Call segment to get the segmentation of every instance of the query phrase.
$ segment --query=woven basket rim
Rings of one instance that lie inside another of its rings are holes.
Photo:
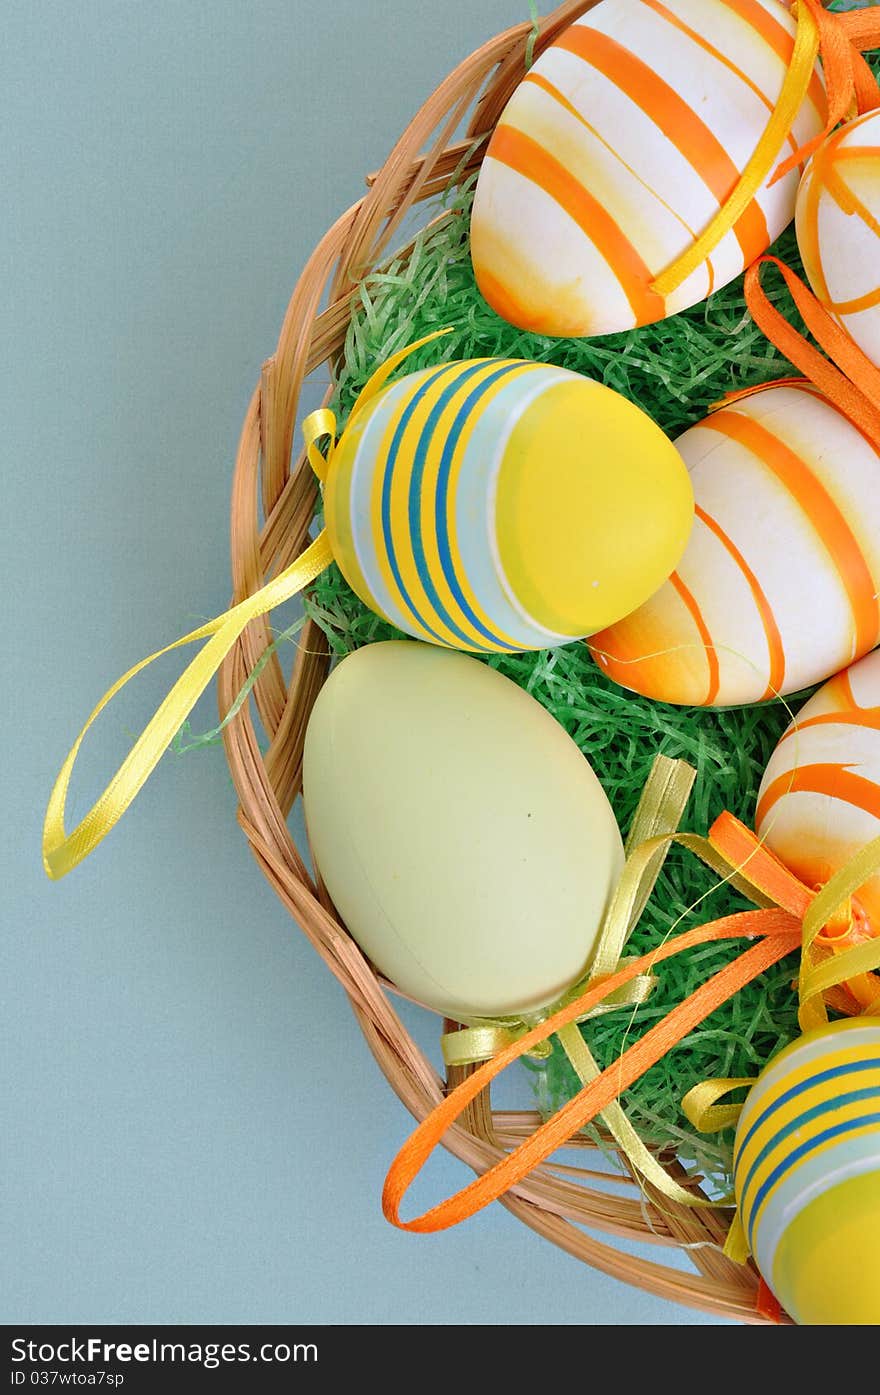
[[[290,464],[303,380],[322,363],[332,371],[343,346],[359,281],[384,259],[406,214],[443,191],[453,173],[477,169],[489,135],[524,70],[530,37],[537,53],[599,0],[565,0],[537,28],[527,21],[498,34],[461,63],[422,105],[377,173],[367,177],[367,193],[337,219],[312,252],[288,304],[275,352],[265,364],[244,418],[231,494],[231,558],[235,602],[252,594],[307,547],[316,501],[316,482],[302,453]],[[325,635],[308,621],[288,684],[274,652],[259,674],[251,699],[223,729],[224,747],[239,801],[238,818],[262,873],[349,997],[367,1044],[392,1088],[416,1120],[425,1117],[463,1073],[452,1068],[444,1081],[404,1027],[383,984],[341,923],[322,885],[312,878],[291,836],[286,819],[301,790],[303,742],[312,707],[329,670],[330,656]],[[661,1297],[719,1316],[752,1323],[768,1321],[756,1309],[759,1278],[752,1265],[739,1266],[721,1254],[730,1214],[713,1208],[687,1209],[629,1180],[613,1193],[596,1185],[600,1174],[577,1156],[595,1145],[581,1135],[570,1142],[576,1165],[544,1164],[502,1198],[502,1204],[538,1233],[596,1269]],[[536,1126],[538,1114],[495,1111],[483,1093],[447,1134],[443,1145],[481,1174]],[[220,669],[220,710],[225,715],[272,639],[266,618],[253,621]],[[613,1244],[615,1237],[688,1252],[694,1272],[628,1253]],[[670,1175],[686,1183],[683,1170],[667,1158]],[[258,729],[268,738],[268,749],[261,750]],[[467,117],[465,139],[454,137]]]

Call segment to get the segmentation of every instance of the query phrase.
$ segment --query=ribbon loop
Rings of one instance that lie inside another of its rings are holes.
[[[601,981],[590,985],[581,996],[497,1054],[454,1089],[415,1130],[392,1164],[383,1191],[383,1213],[393,1225],[411,1232],[432,1233],[462,1221],[510,1189],[612,1103],[638,1077],[735,992],[798,947],[801,925],[784,911],[766,910],[742,913],[684,932]],[[413,1220],[403,1221],[399,1210],[406,1192],[445,1133],[464,1109],[498,1074],[533,1045],[566,1027],[640,972],[650,972],[660,962],[697,945],[737,937],[755,938],[758,942],[718,972],[591,1081],[555,1115],[503,1159],[452,1197]]]
[[[880,371],[836,322],[794,271],[774,256],[767,255],[759,259],[747,270],[745,278],[745,299],[753,319],[768,340],[777,348],[880,448]],[[768,263],[777,267],[808,329],[829,357],[818,352],[770,302],[761,284],[761,268]],[[780,380],[756,389],[780,385]]]
[[[51,880],[64,876],[88,856],[119,821],[149,777],[190,712],[249,623],[301,592],[334,560],[326,532],[322,532],[300,557],[264,587],[216,618],[139,662],[111,687],[92,712],[73,745],[59,773],[48,802],[43,831],[43,866]],[[207,641],[171,689],[94,805],[69,835],[65,829],[66,802],[74,765],[86,734],[106,706],[126,684],[163,655],[199,640]],[[335,445],[336,418],[328,408],[321,408],[306,418],[303,429],[309,462],[320,480],[324,480],[332,462]],[[388,380],[391,374],[417,349],[450,332],[448,327],[426,336],[390,356],[370,377],[350,412],[349,424]],[[331,444],[326,460],[319,452],[316,441],[329,435]]]
[[[875,5],[859,13],[858,21],[854,24],[855,15],[829,12],[819,0],[797,0],[797,17],[800,25],[801,15],[809,11],[817,30],[826,88],[827,114],[824,128],[783,162],[774,174],[774,182],[808,159],[819,147],[839,122],[877,107],[880,103],[880,90],[860,50],[876,47],[880,42],[880,6]]]
[[[637,1175],[647,1178],[669,1198],[689,1207],[715,1204],[673,1183],[638,1136],[619,1104],[619,1095],[723,1002],[788,954],[803,946],[801,1005],[823,1003],[823,993],[838,994],[844,981],[852,987],[854,973],[869,976],[874,1002],[880,1002],[880,980],[868,971],[880,965],[880,938],[851,947],[815,968],[809,957],[811,940],[842,903],[880,867],[880,838],[865,848],[817,896],[797,880],[738,819],[725,812],[713,823],[708,840],[677,832],[655,837],[631,850],[621,880],[649,875],[656,850],[675,841],[695,852],[760,905],[771,899],[774,905],[728,917],[677,935],[651,952],[573,990],[543,1022],[490,1043],[496,1052],[452,1092],[416,1129],[393,1162],[382,1194],[385,1217],[400,1229],[425,1233],[443,1229],[467,1218],[512,1187],[599,1114]],[[583,1084],[582,1091],[495,1166],[452,1197],[412,1221],[400,1219],[403,1196],[446,1131],[464,1109],[508,1064],[556,1034]],[[671,956],[701,944],[740,936],[758,941],[689,996],[608,1067],[600,1070],[576,1026],[614,993]],[[686,1096],[682,1106],[694,1126],[714,1130],[735,1124],[741,1105],[718,1103],[732,1088],[752,1085],[748,1078],[703,1082]],[[734,1220],[724,1253],[742,1262],[748,1257],[743,1235]],[[616,896],[608,913],[628,923],[632,889],[620,902]]]
[[[249,623],[305,588],[333,559],[326,533],[322,533],[296,561],[260,591],[218,617],[139,662],[111,687],[90,715],[61,768],[48,803],[43,832],[43,865],[50,879],[61,878],[90,854],[121,818],[158,763],[184,721]],[[165,653],[202,639],[208,640],[169,692],[94,805],[69,835],[65,830],[65,809],[72,771],[85,736],[105,707],[128,682]]]
[[[752,1077],[740,1078],[721,1078],[702,1081],[686,1093],[681,1102],[682,1111],[695,1129],[702,1133],[715,1133],[736,1125],[742,1109],[742,1102],[719,1105],[717,1101],[737,1089],[750,1088],[755,1081]]]
[[[311,413],[304,421],[302,428],[308,461],[315,475],[322,484],[326,481],[331,457],[336,444],[336,416],[329,408],[321,408]],[[320,452],[317,442],[326,437],[330,439],[330,449],[326,457]]]

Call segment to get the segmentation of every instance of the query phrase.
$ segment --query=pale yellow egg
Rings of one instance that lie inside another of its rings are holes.
[[[623,863],[622,841],[610,805],[588,762],[559,723],[524,690],[483,663],[455,652],[413,642],[401,641],[369,645],[344,659],[322,689],[310,719],[305,745],[304,800],[309,840],[318,869],[349,932],[378,969],[408,995],[453,1017],[519,1014],[547,1005],[581,976],[589,964],[600,922]]]

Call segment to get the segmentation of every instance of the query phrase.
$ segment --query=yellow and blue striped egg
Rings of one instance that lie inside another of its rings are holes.
[[[734,1183],[740,1217],[758,1268],[782,1305],[797,1322],[805,1324],[866,1325],[880,1323],[880,1019],[860,1018],[841,1021],[807,1034],[778,1055],[762,1073],[749,1094],[738,1124],[734,1150]]]
[[[482,295],[501,316],[521,328],[559,336],[603,335],[651,323],[696,304],[743,272],[793,219],[799,175],[796,168],[771,186],[768,180],[708,258],[670,296],[660,296],[651,283],[693,245],[731,195],[761,139],[779,97],[793,53],[795,21],[780,0],[600,0],[541,54],[506,106],[486,151],[476,190],[471,235],[473,264]],[[824,128],[826,102],[821,78],[817,70],[775,165]]]
[[[796,222],[798,245],[809,281],[818,299],[870,359],[880,366],[880,111],[871,111],[837,129],[814,155],[805,172],[797,197]]]
[[[880,461],[876,447],[834,406],[809,384],[770,387],[726,404],[676,441],[690,472],[695,495],[695,524],[688,547],[671,578],[640,608],[590,641],[595,659],[615,681],[648,697],[676,704],[722,706],[755,702],[819,683],[873,649],[880,639]]]
[[[476,359],[416,371],[387,386],[356,413],[333,454],[324,491],[325,522],[335,558],[352,589],[372,610],[412,637],[455,648],[485,652],[531,650],[566,643],[603,627],[642,603],[665,580],[680,557],[692,525],[693,499],[687,471],[677,450],[646,414],[614,391],[563,368],[517,360]]]

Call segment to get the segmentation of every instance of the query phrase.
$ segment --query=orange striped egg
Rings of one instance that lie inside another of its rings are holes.
[[[880,365],[880,111],[871,111],[838,129],[816,152],[804,175],[797,197],[796,225],[799,248],[811,287],[820,301],[872,361]]]
[[[545,50],[512,96],[489,143],[476,190],[471,233],[473,263],[480,291],[498,313],[519,327],[556,336],[602,335],[654,322],[695,304],[742,272],[792,220],[798,181],[797,170],[759,193],[711,255],[676,291],[664,299],[651,289],[653,280],[693,244],[728,198],[760,140],[778,98],[792,54],[795,22],[780,0],[601,0]],[[817,71],[780,158],[824,127],[825,92]]]
[[[695,498],[695,526],[679,567],[647,603],[589,641],[595,658],[615,681],[649,697],[677,704],[722,706],[753,702],[820,682],[871,650],[880,640],[880,496],[878,451],[844,415],[808,384],[770,387],[729,403],[684,434],[675,442],[690,472]]]
[[[756,831],[778,857],[810,887],[820,887],[866,843],[880,836],[880,650],[876,650],[825,684],[803,708],[783,736],[768,765],[760,787],[756,815]],[[853,900],[880,933],[880,873],[861,888]]]

